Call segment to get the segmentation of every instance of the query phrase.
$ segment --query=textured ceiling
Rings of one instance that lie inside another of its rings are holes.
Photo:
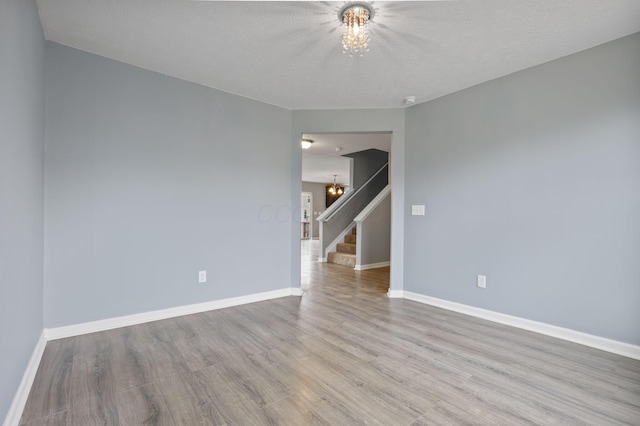
[[[403,98],[413,95],[421,102],[613,40],[640,31],[640,0],[492,0],[401,2],[374,2],[375,15],[371,28],[371,51],[361,58],[344,55],[340,47],[341,29],[336,15],[344,2],[236,2],[166,0],[37,0],[47,40],[56,42],[161,73],[253,99],[292,109],[347,108],[401,108]]]

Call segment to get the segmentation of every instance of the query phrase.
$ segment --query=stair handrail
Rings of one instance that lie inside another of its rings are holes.
[[[343,195],[339,198],[332,204],[323,212],[316,218],[316,221],[324,222],[328,220],[328,216],[333,215],[334,212],[353,196],[357,192],[352,188],[350,188],[345,191]]]
[[[350,189],[348,192],[350,196],[346,197],[347,192],[341,197],[316,219],[317,221],[321,221],[325,222],[330,220],[345,204],[348,200],[357,194],[361,191],[378,175],[386,168],[388,167],[388,161],[362,185],[356,190]],[[336,208],[332,209],[332,207],[337,204],[339,205]]]

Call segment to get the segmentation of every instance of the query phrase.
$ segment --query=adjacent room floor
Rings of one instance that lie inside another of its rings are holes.
[[[387,298],[389,269],[357,271],[342,266],[315,262],[314,243],[302,244],[309,261],[302,264],[304,297],[289,297],[49,342],[22,418],[24,425],[201,425],[330,424],[335,425],[544,424],[640,424],[640,361],[409,301]]]

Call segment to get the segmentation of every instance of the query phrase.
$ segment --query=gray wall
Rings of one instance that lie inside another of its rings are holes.
[[[391,195],[389,194],[384,199],[369,215],[361,224],[357,234],[357,258],[356,265],[365,266],[390,261],[391,227]]]
[[[640,34],[635,35],[410,108],[407,112],[406,175],[405,290],[543,322],[634,344],[640,344],[640,101]],[[410,216],[410,204],[426,204],[426,216]],[[475,287],[476,274],[488,275],[488,287],[485,291]]]
[[[313,197],[312,204],[313,202],[313,219],[312,238],[318,238],[319,234],[319,224],[316,220],[319,215],[326,210],[326,184],[320,183],[310,182],[306,182],[302,181],[302,192],[311,192]]]
[[[24,0],[9,0],[0,2],[0,343],[0,422],[5,418],[20,381],[43,328],[42,308],[43,288],[43,167],[44,39],[35,2]]]
[[[54,327],[291,287],[289,254],[292,238],[292,214],[299,214],[299,192],[294,205],[284,188],[291,188],[289,169],[292,161],[290,147],[291,112],[275,107],[168,77],[60,45],[47,43],[45,198],[45,326]],[[208,284],[197,284],[198,270],[208,270]]]

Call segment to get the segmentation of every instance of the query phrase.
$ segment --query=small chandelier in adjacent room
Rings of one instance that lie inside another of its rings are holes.
[[[328,192],[333,195],[342,195],[344,192],[343,188],[337,185],[336,182],[337,175],[334,175],[334,178],[333,183],[331,187],[329,187]]]
[[[309,149],[313,143],[314,141],[310,139],[302,139],[301,141],[301,145],[302,149]]]
[[[351,57],[355,54],[363,56],[365,52],[369,50],[369,34],[368,25],[373,17],[373,10],[367,3],[349,3],[342,8],[339,13],[339,18],[345,25],[342,41],[343,49],[343,53],[349,53]]]

